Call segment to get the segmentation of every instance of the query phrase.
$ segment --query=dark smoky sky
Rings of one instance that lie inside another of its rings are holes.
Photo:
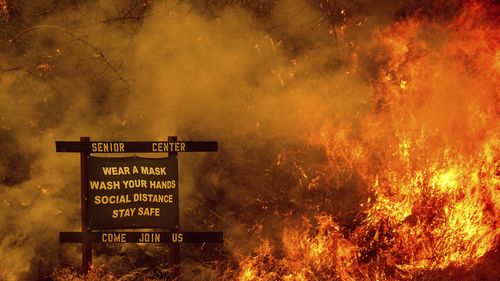
[[[323,211],[345,218],[344,224],[349,227],[359,204],[366,196],[356,176],[337,189],[320,188],[311,193],[307,187],[316,168],[325,162],[325,153],[307,143],[308,136],[328,121],[349,120],[370,110],[371,82],[384,58],[373,56],[379,50],[370,43],[374,32],[397,20],[414,14],[444,22],[456,12],[460,1],[317,1],[313,0],[255,1],[78,1],[18,1],[0,0],[0,260],[0,280],[20,280],[46,277],[57,267],[79,265],[79,247],[58,244],[58,231],[79,230],[79,155],[55,154],[54,140],[77,140],[81,135],[101,140],[160,140],[174,134],[185,140],[218,140],[220,149],[219,153],[180,155],[181,228],[188,230],[222,230],[227,240],[224,248],[216,250],[224,257],[249,253],[264,239],[278,239],[285,219],[294,219]],[[95,262],[123,268],[123,272],[135,268],[131,262],[118,263],[125,250],[131,252],[129,259],[142,262],[142,256],[161,257],[155,247],[126,245],[122,247],[97,247]],[[190,265],[199,269],[196,275],[203,280],[204,266]],[[357,49],[360,55],[355,64],[351,55]],[[321,198],[333,199],[324,203]],[[146,261],[156,265],[160,261]]]

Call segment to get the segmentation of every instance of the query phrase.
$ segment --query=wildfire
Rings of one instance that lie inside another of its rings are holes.
[[[243,259],[240,263],[239,280],[390,280],[413,279],[429,273],[450,268],[472,269],[484,255],[498,247],[500,235],[500,133],[498,89],[500,30],[494,19],[488,17],[487,9],[499,9],[475,2],[464,5],[463,11],[449,23],[438,23],[417,17],[399,22],[379,32],[375,44],[382,45],[389,58],[379,69],[378,77],[373,84],[372,111],[355,122],[331,122],[324,125],[322,130],[310,138],[311,143],[322,148],[328,159],[321,176],[328,179],[332,189],[356,175],[367,186],[369,195],[360,208],[359,223],[352,229],[347,229],[331,214],[318,214],[312,226],[307,220],[304,227],[286,227],[282,234],[283,253],[277,256],[267,241],[254,256]]]

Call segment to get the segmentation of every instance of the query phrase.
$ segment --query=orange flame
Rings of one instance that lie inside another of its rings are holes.
[[[317,227],[286,228],[282,236],[284,252],[282,257],[274,257],[269,243],[265,242],[254,257],[243,259],[240,264],[239,280],[397,280],[416,277],[426,272],[455,268],[472,269],[486,253],[498,247],[500,235],[500,153],[499,90],[498,86],[500,31],[494,19],[488,18],[487,9],[499,9],[470,1],[459,16],[446,25],[415,18],[400,22],[380,32],[376,40],[390,55],[374,84],[373,111],[359,120],[360,127],[355,130],[352,123],[330,123],[310,139],[312,144],[322,147],[328,158],[326,178],[334,175],[333,187],[344,178],[349,178],[355,172],[369,188],[370,196],[362,206],[359,225],[352,231],[344,230],[332,215],[322,214],[316,217]]]

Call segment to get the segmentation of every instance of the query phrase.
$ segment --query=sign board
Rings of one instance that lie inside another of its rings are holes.
[[[89,198],[88,227],[93,230],[139,228],[179,228],[179,220],[178,163],[177,157],[155,158],[125,157],[121,158],[89,157],[88,162],[88,180]]]
[[[127,232],[107,231],[105,232],[93,232],[89,233],[91,242],[94,243],[223,243],[223,232],[161,232],[155,231]],[[77,243],[82,241],[82,232],[60,232],[60,241],[64,243]]]
[[[218,143],[214,141],[94,141],[85,143],[76,141],[56,141],[56,152],[72,152],[95,153],[134,153],[138,152],[149,153],[160,153],[183,152],[214,152],[218,150]]]
[[[79,141],[56,141],[56,152],[80,152],[81,198],[81,232],[60,232],[60,243],[82,243],[82,271],[86,273],[92,263],[92,243],[170,243],[173,269],[173,279],[178,280],[180,276],[180,250],[179,243],[223,243],[223,232],[179,232],[178,152],[218,152],[218,143],[213,141],[177,141],[177,137],[173,136],[166,141],[90,141],[90,137],[81,137]],[[114,158],[93,157],[89,154],[106,153],[136,153],[168,153],[169,158],[112,157]],[[117,231],[106,231],[113,229],[135,229],[133,228],[170,229],[170,231],[123,232]]]

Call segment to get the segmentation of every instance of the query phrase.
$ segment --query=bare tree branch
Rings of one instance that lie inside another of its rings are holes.
[[[63,94],[43,77],[32,71],[24,68],[23,66],[16,66],[14,67],[9,68],[1,70],[0,71],[0,78],[4,73],[15,72],[22,72],[26,73],[32,77],[37,80],[40,80],[45,84],[68,106],[69,110],[73,111],[73,107],[72,104],[68,102],[68,101]]]
[[[340,60],[340,57],[339,40],[337,33],[336,28],[335,14],[337,9],[337,4],[336,0],[328,0],[329,6],[329,10],[328,12],[331,22],[333,33],[335,39],[337,56],[337,62],[341,61]]]
[[[50,29],[63,32],[70,36],[77,41],[81,43],[87,47],[91,48],[105,63],[115,74],[119,80],[123,81],[126,85],[126,89],[130,88],[128,81],[122,77],[117,68],[112,64],[109,61],[104,54],[103,51],[91,44],[87,41],[76,35],[72,32],[68,30],[58,26],[48,25],[38,25],[26,29],[20,33],[14,38],[10,40],[10,44],[14,44],[21,38],[26,34],[32,31],[39,29]]]

